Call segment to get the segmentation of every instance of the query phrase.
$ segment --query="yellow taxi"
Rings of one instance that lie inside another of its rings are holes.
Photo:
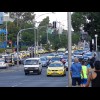
[[[52,62],[51,65],[50,63],[47,69],[47,76],[56,75],[66,76],[66,69],[63,64],[63,63],[59,61],[54,61],[56,62]]]

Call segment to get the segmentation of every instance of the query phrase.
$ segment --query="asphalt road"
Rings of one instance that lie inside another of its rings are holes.
[[[42,72],[42,74],[40,75],[33,74],[27,75],[24,74],[24,69],[22,64],[20,67],[15,66],[11,67],[10,67],[7,69],[0,69],[0,87],[67,87],[68,83],[68,71],[66,71],[66,76],[58,77],[60,76],[48,77],[46,75],[46,67],[43,67]]]

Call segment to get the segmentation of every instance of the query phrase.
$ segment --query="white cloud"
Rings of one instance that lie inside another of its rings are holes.
[[[53,12],[55,13],[49,12],[35,12],[36,16],[36,21],[41,21],[48,16],[49,16],[50,20],[50,24],[51,23],[54,21],[60,22],[61,23],[60,27],[61,26],[65,29],[67,29],[67,12]],[[38,17],[39,16],[41,17]]]

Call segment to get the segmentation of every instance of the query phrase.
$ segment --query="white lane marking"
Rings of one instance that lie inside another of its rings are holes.
[[[24,83],[19,83],[10,87],[15,87]]]

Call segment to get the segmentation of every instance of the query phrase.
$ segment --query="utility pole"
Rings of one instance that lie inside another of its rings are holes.
[[[21,31],[19,31],[17,35],[17,67],[19,67],[19,35]]]
[[[37,40],[37,50],[36,48],[37,51],[37,55],[38,53],[38,28],[36,28],[36,32]]]
[[[69,12],[67,13],[68,25],[68,87],[69,87],[73,86],[71,84],[71,79],[70,70],[72,59],[72,49],[71,51],[72,47],[71,32],[71,12]]]
[[[7,28],[7,20],[6,23],[6,43],[8,39],[7,38],[8,31]]]

